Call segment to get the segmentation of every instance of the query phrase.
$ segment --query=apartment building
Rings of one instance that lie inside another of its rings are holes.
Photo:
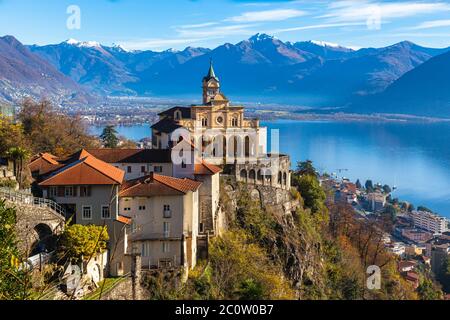
[[[199,230],[199,189],[202,183],[188,178],[180,179],[151,173],[150,175],[124,183],[121,188],[119,206],[121,212],[132,220],[132,227],[130,238],[134,252],[141,254],[143,266],[147,268],[155,268],[181,266],[192,269],[196,264],[197,252],[197,237]]]
[[[428,231],[436,235],[440,235],[448,230],[448,221],[446,218],[442,217],[430,212],[422,211],[414,211],[409,214],[412,220],[413,220],[414,226]]]

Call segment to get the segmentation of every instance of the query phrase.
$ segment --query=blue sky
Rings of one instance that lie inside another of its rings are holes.
[[[70,38],[82,41],[96,41],[106,45],[119,44],[128,49],[141,49],[164,50],[170,48],[180,49],[190,46],[214,47],[227,42],[236,43],[256,33],[267,33],[285,41],[320,40],[352,47],[379,47],[405,40],[409,40],[425,46],[438,47],[450,47],[450,1],[438,0],[385,1],[367,0],[346,0],[342,1],[270,0],[265,1],[249,0],[93,0],[41,0],[37,1],[15,0],[0,0],[0,29],[2,35],[12,34],[25,44],[43,44],[58,43]],[[81,10],[80,29],[67,29],[67,20],[70,15],[66,11],[70,5],[76,5]]]

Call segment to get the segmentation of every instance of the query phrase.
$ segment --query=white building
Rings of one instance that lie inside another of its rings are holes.
[[[436,235],[440,235],[448,230],[448,221],[446,218],[442,217],[430,212],[422,211],[414,211],[409,214],[413,221],[414,226],[431,232]]]

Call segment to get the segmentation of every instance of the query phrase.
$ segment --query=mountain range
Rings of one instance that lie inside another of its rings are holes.
[[[43,91],[51,95],[69,97],[77,93],[86,100],[89,95],[122,95],[153,96],[198,95],[201,80],[207,70],[211,57],[222,84],[224,92],[233,97],[254,97],[282,102],[288,101],[314,107],[346,107],[359,112],[395,112],[395,105],[392,110],[385,104],[377,110],[376,103],[396,94],[402,95],[410,81],[403,79],[411,76],[418,67],[433,69],[432,64],[424,63],[441,56],[445,61],[449,59],[445,54],[450,48],[441,49],[427,48],[405,41],[383,48],[365,48],[357,50],[320,41],[286,42],[264,34],[258,34],[236,44],[226,43],[214,49],[188,47],[182,51],[169,50],[161,52],[147,51],[128,51],[119,46],[104,46],[96,42],[80,42],[72,39],[59,44],[40,46],[24,46],[11,36],[0,38],[0,97],[6,100],[14,100],[13,88],[20,88],[20,93],[29,91],[35,95]],[[424,71],[415,78],[427,74],[429,78],[423,80],[430,88],[435,77],[429,75],[438,70]],[[420,111],[398,108],[416,114]]]

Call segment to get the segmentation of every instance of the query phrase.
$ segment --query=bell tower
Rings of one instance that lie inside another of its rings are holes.
[[[210,65],[210,66],[208,74],[203,79],[203,104],[205,105],[210,104],[216,95],[220,93],[220,83],[219,78],[215,75],[215,71],[214,71],[212,59],[211,58]]]

